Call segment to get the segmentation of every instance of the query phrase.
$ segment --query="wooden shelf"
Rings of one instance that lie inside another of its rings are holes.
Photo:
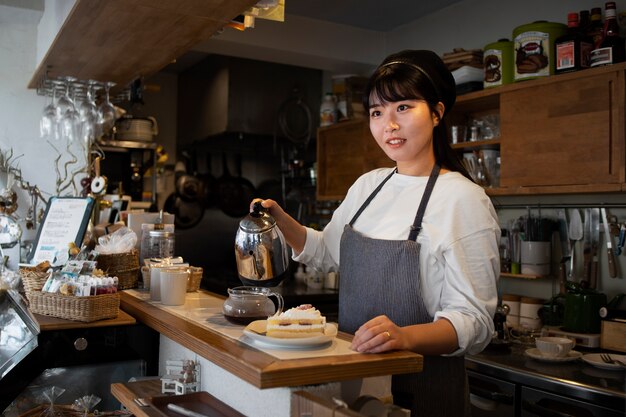
[[[553,277],[547,276],[541,276],[535,275],[521,274],[503,273],[499,273],[501,277],[512,278],[524,279],[529,280],[533,280],[545,278],[551,278]]]
[[[109,0],[103,1],[77,0],[51,46],[29,82],[28,88],[37,88],[43,79],[70,76],[83,80],[113,81],[121,89],[139,77],[145,77],[157,72],[197,44],[208,39],[230,21],[255,4],[258,0],[210,0],[206,1],[184,0],[174,2],[165,0]]]

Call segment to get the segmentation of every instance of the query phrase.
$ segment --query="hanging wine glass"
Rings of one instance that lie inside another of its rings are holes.
[[[45,106],[40,121],[40,137],[45,140],[59,140],[58,127],[59,113],[56,104],[56,100],[57,82],[51,80],[47,82],[46,91],[51,98],[50,102]]]
[[[59,98],[57,106],[61,114],[60,123],[60,127],[61,137],[65,138],[69,144],[72,142],[79,136],[78,132],[80,128],[80,117],[75,105],[73,98],[74,91],[71,90],[72,84],[77,79],[73,77],[64,77],[65,85],[65,93]]]
[[[116,113],[114,105],[111,103],[110,98],[109,92],[111,87],[116,84],[112,82],[104,82],[105,96],[105,100],[101,103],[100,108],[101,127],[103,134],[110,132],[114,126],[116,118]]]
[[[94,89],[97,82],[93,80],[89,80],[84,90],[84,94],[81,98],[78,109],[80,118],[80,137],[87,148],[89,147],[98,136],[98,134],[100,123],[100,115],[94,99]]]

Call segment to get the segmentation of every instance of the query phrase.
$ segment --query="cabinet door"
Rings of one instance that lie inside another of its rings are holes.
[[[616,71],[551,82],[531,88],[517,89],[502,93],[500,99],[501,133],[501,186],[506,187],[612,184],[624,183],[624,72]]]
[[[318,166],[317,195],[317,200],[340,200],[344,198],[349,188],[360,175],[375,168],[396,166],[394,162],[389,159],[376,143],[370,132],[368,122],[364,120],[345,121],[332,126],[317,129],[317,162]]]

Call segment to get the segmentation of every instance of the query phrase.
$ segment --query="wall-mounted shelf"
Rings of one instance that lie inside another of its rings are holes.
[[[530,280],[534,280],[546,278],[550,279],[553,277],[549,276],[543,276],[535,275],[521,274],[503,273],[499,273],[501,277],[512,278],[523,279]]]
[[[103,1],[77,0],[27,86],[36,89],[45,78],[51,79],[69,75],[82,80],[112,81],[122,88],[139,77],[145,77],[160,70],[197,44],[208,39],[233,19],[255,4],[259,0],[216,0],[206,1],[184,0],[174,2],[166,0],[109,0]]]

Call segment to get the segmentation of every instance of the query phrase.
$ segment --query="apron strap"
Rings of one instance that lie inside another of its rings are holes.
[[[422,225],[422,221],[425,211],[426,207],[439,174],[440,170],[439,164],[435,163],[432,170],[430,175],[423,195],[418,208],[417,213],[408,238],[410,240],[416,241],[417,237],[421,231]]]
[[[397,168],[395,168],[377,187],[370,195],[362,205],[353,217],[349,224],[352,227],[354,223],[369,204],[378,193],[384,185],[391,177],[393,175],[397,172]]]

